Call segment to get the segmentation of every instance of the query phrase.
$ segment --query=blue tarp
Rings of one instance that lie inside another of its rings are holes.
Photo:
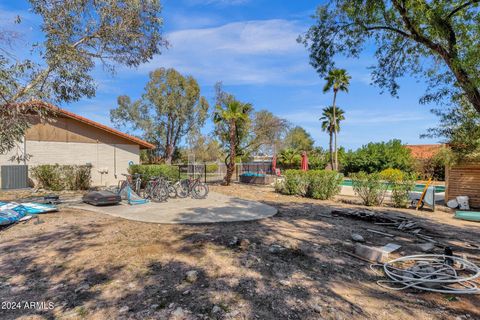
[[[18,203],[12,202],[6,203],[4,202],[0,202],[0,225],[7,225],[18,222],[19,220],[28,215],[39,214],[49,212],[58,211],[57,207],[53,205],[32,202],[28,203]]]

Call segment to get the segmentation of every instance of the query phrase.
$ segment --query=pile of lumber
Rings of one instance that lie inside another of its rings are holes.
[[[424,229],[416,221],[402,217],[389,215],[388,213],[379,213],[366,209],[361,210],[355,209],[336,209],[331,212],[333,216],[342,216],[353,219],[358,220],[369,222],[386,227],[411,234],[425,241],[437,243],[432,237],[421,233]],[[369,229],[369,231],[373,231]]]

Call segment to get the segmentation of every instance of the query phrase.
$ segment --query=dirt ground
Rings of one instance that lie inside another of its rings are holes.
[[[382,278],[369,269],[369,264],[341,252],[352,250],[351,232],[360,233],[370,245],[380,245],[393,242],[403,245],[398,255],[420,254],[415,244],[417,240],[408,234],[370,223],[339,217],[328,217],[333,209],[359,207],[337,201],[319,201],[276,194],[271,188],[234,185],[230,187],[212,186],[215,191],[248,199],[258,200],[278,208],[277,216],[260,221],[203,225],[160,225],[125,220],[95,213],[64,208],[60,212],[42,215],[40,224],[31,221],[0,231],[0,319],[299,319],[480,319],[480,296],[458,296],[410,291],[392,291],[379,287],[375,282]],[[453,248],[456,255],[466,255],[478,264],[480,224],[453,219],[450,213],[373,208],[377,211],[399,214],[419,222],[429,235]],[[394,234],[394,239],[367,232],[367,227]],[[281,251],[272,250],[281,246]]]

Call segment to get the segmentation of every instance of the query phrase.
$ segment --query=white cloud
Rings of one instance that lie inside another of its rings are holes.
[[[230,23],[218,27],[210,28],[191,29],[172,32],[166,35],[172,47],[161,55],[156,57],[150,62],[139,67],[138,72],[146,73],[158,67],[173,67],[182,72],[190,74],[208,84],[212,84],[217,81],[222,81],[227,84],[310,84],[316,77],[314,70],[306,63],[307,51],[295,40],[305,27],[294,21],[274,19],[275,20],[246,21]],[[313,76],[309,78],[309,74]]]

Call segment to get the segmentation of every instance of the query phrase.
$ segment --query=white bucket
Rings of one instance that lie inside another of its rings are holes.
[[[469,197],[467,196],[457,196],[456,199],[459,205],[461,210],[468,210],[470,209],[469,204]]]
[[[458,204],[457,200],[453,199],[451,201],[450,199],[447,203],[447,205],[448,207],[453,209],[458,208],[459,204]]]

